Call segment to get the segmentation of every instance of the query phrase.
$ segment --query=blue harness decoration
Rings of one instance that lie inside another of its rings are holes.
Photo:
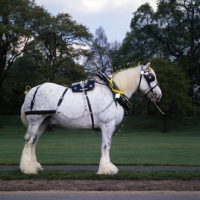
[[[93,80],[88,80],[86,81],[82,81],[78,83],[73,83],[71,86],[72,92],[83,92],[83,90],[85,91],[89,91],[93,89],[94,89],[95,85],[95,81]]]

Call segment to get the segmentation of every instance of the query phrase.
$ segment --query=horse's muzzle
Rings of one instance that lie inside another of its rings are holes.
[[[162,96],[161,94],[157,94],[156,92],[151,92],[150,95],[150,100],[154,102],[159,102]]]

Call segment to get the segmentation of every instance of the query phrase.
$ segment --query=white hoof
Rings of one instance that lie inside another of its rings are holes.
[[[35,162],[35,166],[36,164],[37,171],[43,171],[44,170],[40,163],[39,164],[36,160]]]
[[[109,163],[101,164],[100,164],[98,172],[95,174],[104,174],[107,175],[105,174],[112,175],[119,173],[118,172],[118,170],[116,166],[110,162]]]
[[[30,162],[23,163],[22,161],[20,164],[20,168],[21,172],[25,173],[26,174],[37,174],[38,172],[38,170],[35,164],[36,163],[34,163],[30,161]]]

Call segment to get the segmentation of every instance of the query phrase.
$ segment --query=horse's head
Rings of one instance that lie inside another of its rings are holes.
[[[141,68],[139,84],[138,88],[140,88],[140,89],[151,101],[156,102],[160,101],[161,97],[162,97],[162,93],[157,81],[155,72],[150,67],[150,63],[149,63],[145,66],[141,66]]]

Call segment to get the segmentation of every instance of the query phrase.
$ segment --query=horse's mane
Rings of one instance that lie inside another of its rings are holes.
[[[139,67],[130,67],[132,68],[128,68],[117,72],[112,75],[112,77],[115,83],[119,89],[125,93],[125,94],[130,92],[130,90],[134,90],[138,89],[137,88],[136,81],[138,78],[138,73],[137,73],[139,69]],[[135,89],[134,89],[134,85],[135,85]]]

